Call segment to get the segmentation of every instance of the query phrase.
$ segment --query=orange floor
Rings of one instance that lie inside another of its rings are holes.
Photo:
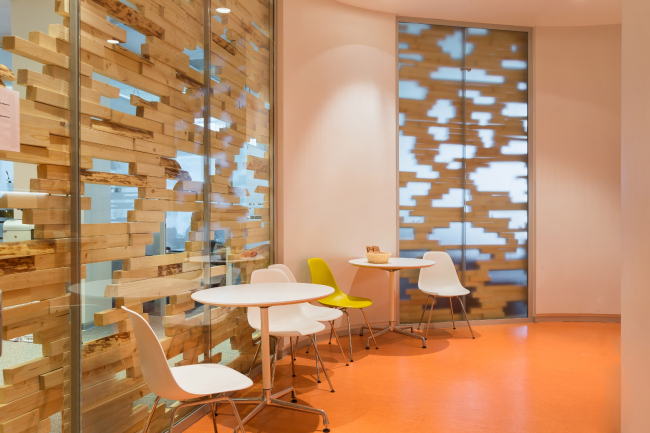
[[[346,368],[337,346],[320,343],[319,348],[329,371],[336,393],[330,393],[326,382],[316,384],[313,356],[304,354],[303,348],[298,356],[297,377],[292,379],[288,356],[279,362],[275,392],[295,384],[300,403],[320,408],[328,413],[332,433],[434,432],[439,433],[611,433],[620,432],[620,325],[597,323],[540,323],[525,325],[475,326],[476,340],[471,340],[467,328],[436,330],[429,336],[428,349],[422,349],[419,341],[392,334],[379,338],[380,350],[365,350],[362,337],[354,336],[355,362]],[[322,432],[323,426],[318,416],[269,407],[246,425],[246,432]],[[220,432],[233,430],[234,418],[230,408],[220,407],[218,419]],[[213,432],[211,419],[207,416],[186,431],[190,433]],[[259,376],[254,386],[241,395],[258,395],[261,388]],[[246,415],[252,406],[240,406],[240,413]]]

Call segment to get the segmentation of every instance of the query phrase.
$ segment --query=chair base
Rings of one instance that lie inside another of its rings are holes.
[[[385,334],[391,332],[407,336],[418,339],[422,340],[422,347],[427,348],[426,342],[426,338],[420,335],[413,333],[413,329],[412,325],[396,325],[395,322],[389,322],[388,327],[383,329],[373,335],[375,338]],[[367,338],[366,350],[370,350],[370,341],[372,337]],[[411,328],[411,333],[405,330]],[[363,327],[360,334],[363,335]],[[371,327],[372,329],[376,329],[375,327]],[[375,348],[378,349],[378,347]]]
[[[271,394],[270,390],[263,390],[263,394],[261,397],[243,398],[235,398],[231,400],[236,404],[258,404],[242,421],[242,424],[245,424],[258,414],[265,408],[269,406],[293,410],[320,415],[323,419],[324,428],[323,432],[329,432],[329,421],[325,411],[307,406],[296,404],[296,399],[291,402],[280,400],[280,397],[290,393],[295,393],[295,389],[291,387],[274,394]],[[238,425],[233,432],[236,433],[240,430]]]

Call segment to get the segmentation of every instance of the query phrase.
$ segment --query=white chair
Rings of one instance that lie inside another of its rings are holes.
[[[418,286],[420,290],[428,295],[419,324],[417,329],[419,330],[430,298],[432,300],[431,309],[425,335],[425,340],[428,334],[433,308],[437,297],[448,297],[449,299],[453,328],[456,329],[454,316],[452,299],[456,297],[460,303],[464,317],[467,323],[473,338],[475,337],[469,321],[462,301],[460,297],[471,293],[461,285],[456,269],[450,256],[446,252],[432,251],[424,254],[424,259],[435,261],[437,265],[430,267],[421,269],[418,282]]]
[[[334,327],[334,321],[342,317],[343,311],[333,308],[315,306],[309,303],[299,304],[305,316],[313,320],[320,322],[328,322],[331,326],[329,341],[331,345],[332,335],[334,335],[342,353],[346,366],[349,366],[347,359],[338,336]],[[269,266],[269,269],[273,269],[282,270],[292,283],[297,283],[297,280],[289,268],[283,264],[275,264]],[[292,341],[290,341],[293,359],[295,360],[295,353]],[[296,337],[295,350],[297,350],[299,337]],[[306,352],[308,353],[311,346],[311,342]]]
[[[276,339],[271,381],[272,388],[275,374],[275,368],[279,346],[279,337],[291,337],[309,336],[315,343],[315,334],[326,328],[323,324],[317,321],[310,319],[304,315],[300,304],[269,307],[269,335]],[[283,271],[275,269],[264,269],[254,271],[251,276],[251,284],[266,283],[287,283],[291,282]],[[247,316],[250,326],[257,330],[261,330],[261,316],[259,307],[248,307]],[[317,374],[317,382],[320,383],[319,362],[324,371],[325,376],[329,384],[331,392],[335,392],[332,385],[317,348],[315,354]],[[295,377],[295,368],[293,355],[291,359],[293,376]],[[260,347],[259,345],[253,360],[253,366],[258,355]],[[295,391],[292,390],[292,402],[296,403]]]
[[[141,315],[126,308],[122,307],[128,314],[132,324],[138,348],[142,372],[147,385],[152,392],[157,396],[149,417],[144,429],[144,433],[148,431],[158,403],[161,398],[184,402],[172,410],[169,431],[171,433],[173,428],[176,411],[183,407],[207,404],[211,404],[214,431],[217,432],[215,413],[215,404],[221,402],[228,402],[232,405],[240,430],[245,431],[234,402],[223,394],[248,388],[254,383],[248,377],[228,367],[217,364],[200,364],[175,367],[170,367],[162,347],[158,339],[149,324]]]

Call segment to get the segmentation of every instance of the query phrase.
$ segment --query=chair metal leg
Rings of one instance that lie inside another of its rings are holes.
[[[149,429],[151,423],[156,409],[159,401],[161,397],[157,397],[151,410],[151,412],[146,423],[144,428],[143,433],[147,433]]]
[[[232,399],[228,398],[227,400],[229,401],[233,409],[238,425],[238,426],[242,433],[246,433],[244,427],[244,425],[241,419],[237,409],[235,403]]]
[[[295,349],[293,351],[293,358],[295,362],[297,359],[297,354],[298,346],[299,336],[297,336],[296,339],[295,345]]]
[[[272,394],[273,387],[277,361],[279,345],[279,338],[275,337],[274,336],[275,343],[275,347],[272,366],[271,383],[271,388],[270,393]]]
[[[472,338],[475,339],[475,337],[469,321],[467,317],[466,312],[464,306],[460,297],[457,297],[460,303],[462,310],[464,316],[469,328],[472,335]],[[451,299],[450,297],[450,301],[451,303]]]
[[[309,350],[311,349],[312,343],[310,339],[310,342],[305,353],[308,354],[309,354]]]
[[[331,392],[334,392],[334,390],[325,367],[321,358],[318,350],[317,345],[315,334],[312,338],[314,343],[315,350],[315,354],[317,366],[319,366],[318,365],[319,360],[324,372],[324,374],[327,380],[331,390]],[[320,384],[320,379],[319,382]]]
[[[436,299],[437,298],[433,297],[429,317],[425,334],[425,340],[427,339],[430,326],[430,324],[432,316],[433,308],[435,304]],[[450,301],[451,303],[451,300]]]
[[[378,348],[378,346],[371,328],[364,310],[362,309],[360,309],[363,314],[365,320],[370,333],[373,341],[376,347],[377,350]],[[369,348],[368,346],[367,349]]]
[[[218,430],[216,420],[216,413],[215,415],[216,409],[216,403],[211,403],[211,409],[212,419],[213,423],[214,433],[218,433]]]
[[[293,337],[290,337],[290,348],[291,354],[290,352],[291,359],[292,373],[292,377],[296,377],[295,370],[294,354]]]
[[[428,295],[428,296],[425,303],[421,317],[417,328],[419,331],[425,313],[428,305],[429,300],[432,296],[433,295]]]
[[[176,412],[181,406],[176,406],[178,407],[173,408],[171,414],[171,418],[170,422],[169,433],[172,433],[174,425],[174,421]]]
[[[311,340],[311,342],[309,347],[311,347],[311,344],[313,344],[315,349],[315,359],[316,367],[317,379],[317,383],[321,383],[320,376],[318,360],[318,352],[315,339],[315,333],[314,336],[310,336]]]
[[[257,348],[248,374],[249,378],[251,374],[253,369],[261,347],[261,342],[259,342]]]
[[[337,343],[338,344],[344,359],[346,366],[349,366],[346,355],[345,354],[338,336],[334,328],[334,321],[332,321],[330,322],[331,328],[331,332],[333,332],[335,336]]]
[[[455,322],[453,308],[452,298],[450,297],[449,299],[451,315],[452,319],[453,329],[456,329],[455,324]]]
[[[351,331],[350,320],[349,315],[346,309],[341,310],[346,314],[347,318],[348,334],[349,338],[350,354],[350,362],[354,362],[353,357],[352,343],[351,336]]]
[[[329,339],[329,343],[331,346],[332,335],[333,331],[333,327],[332,322],[330,322],[331,326],[331,329]]]

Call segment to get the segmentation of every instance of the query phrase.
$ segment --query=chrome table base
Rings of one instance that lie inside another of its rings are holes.
[[[376,338],[387,333],[392,332],[402,335],[408,336],[414,338],[420,339],[422,342],[422,347],[425,348],[427,347],[426,342],[426,338],[413,332],[413,325],[397,325],[391,321],[387,327],[382,329],[378,327],[372,326],[371,329],[379,329],[379,331],[374,334],[375,339]],[[370,341],[372,337],[368,337],[366,347],[368,351],[370,348]],[[360,336],[363,336],[363,334],[365,327],[361,327]],[[411,328],[411,333],[405,330]]]
[[[258,404],[242,421],[242,424],[245,424],[264,409],[265,407],[270,406],[310,413],[320,415],[323,419],[324,428],[323,432],[330,432],[328,418],[326,414],[323,410],[296,404],[295,389],[292,387],[271,395],[270,390],[263,390],[263,397],[243,398],[235,398],[231,400],[236,404]],[[281,400],[279,398],[289,393],[293,394],[291,402]],[[238,433],[239,425],[234,429],[234,433]]]

